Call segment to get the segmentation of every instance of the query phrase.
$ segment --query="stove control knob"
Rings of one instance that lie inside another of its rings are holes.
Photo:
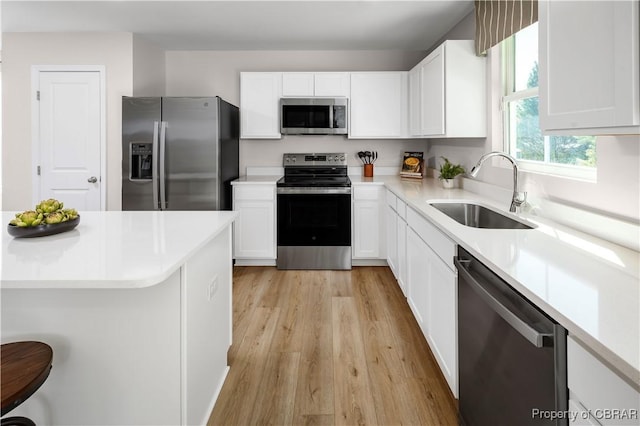
[[[296,157],[292,157],[292,161],[295,162],[296,161]]]
[[[340,156],[340,161],[344,161],[345,160],[345,156],[343,155]]]

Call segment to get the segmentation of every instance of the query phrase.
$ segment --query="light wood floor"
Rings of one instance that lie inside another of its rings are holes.
[[[280,271],[272,267],[234,267],[233,294],[233,345],[229,352],[230,371],[207,425],[457,425],[455,402],[430,352],[427,344],[390,270],[385,267],[354,267],[352,271]]]

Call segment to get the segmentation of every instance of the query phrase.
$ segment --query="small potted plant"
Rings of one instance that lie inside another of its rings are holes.
[[[444,188],[449,189],[455,187],[455,183],[454,178],[459,175],[465,173],[465,169],[460,165],[451,163],[446,157],[440,157],[445,161],[440,167],[440,173],[438,177],[442,182]]]

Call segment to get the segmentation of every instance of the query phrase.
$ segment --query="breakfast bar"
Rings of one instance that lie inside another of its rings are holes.
[[[0,270],[2,342],[33,340],[45,342],[53,348],[53,365],[48,381],[29,399],[11,413],[26,416],[41,424],[137,424],[205,424],[228,371],[227,351],[231,343],[231,283],[232,277],[231,226],[238,213],[212,211],[114,212],[80,212],[80,224],[71,231],[39,238],[12,238],[5,229],[2,233],[2,261]],[[2,212],[3,223],[8,224],[14,213]]]

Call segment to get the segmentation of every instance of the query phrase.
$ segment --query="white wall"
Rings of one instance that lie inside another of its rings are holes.
[[[620,219],[637,223],[640,221],[640,136],[610,136],[597,138],[597,182],[589,182],[546,175],[522,172],[521,179],[525,190],[529,192],[532,199],[539,198]],[[427,164],[431,167],[439,167],[441,155],[449,158],[452,162],[461,163],[469,169],[473,166],[482,154],[494,150],[503,150],[501,123],[501,115],[497,108],[500,98],[498,73],[490,71],[499,67],[497,57],[490,51],[488,59],[488,84],[491,89],[488,98],[488,117],[490,129],[489,137],[484,139],[433,140],[429,144]],[[485,163],[478,177],[482,181],[510,189],[512,185],[512,172],[510,168],[500,167],[500,162]],[[442,39],[474,38],[475,23],[472,13]],[[567,218],[551,217],[562,222]]]
[[[426,56],[424,51],[168,51],[166,55],[167,96],[188,96],[217,95],[234,104],[239,106],[240,93],[239,72],[246,71],[407,71]],[[421,140],[350,140],[340,136],[287,136],[280,140],[240,140],[240,170],[243,175],[247,166],[282,166],[282,153],[289,152],[348,152],[350,166],[357,166],[362,164],[355,156],[356,152],[365,149],[377,150],[379,154],[378,166],[400,166],[403,152],[411,150],[426,151],[426,143]]]
[[[163,96],[166,84],[165,73],[165,51],[137,34],[133,34],[133,96]]]
[[[2,84],[3,142],[2,149],[3,169],[3,209],[20,211],[32,207],[32,165],[31,104],[33,97],[31,91],[31,66],[36,65],[105,65],[106,71],[107,180],[107,209],[118,210],[121,205],[121,96],[132,96],[132,33],[5,33],[3,37],[3,73]]]

